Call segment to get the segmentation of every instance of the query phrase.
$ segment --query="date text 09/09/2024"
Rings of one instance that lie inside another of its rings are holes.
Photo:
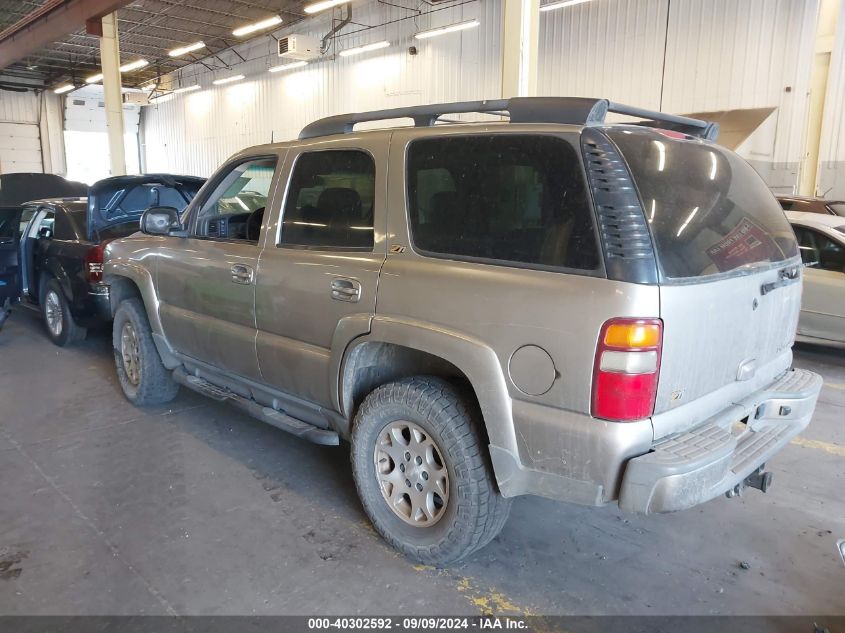
[[[433,630],[472,629],[487,630],[506,629],[517,630],[527,628],[526,621],[518,617],[497,617],[478,616],[474,617],[406,617],[401,619],[388,617],[347,617],[325,618],[308,618],[308,630],[335,629],[368,630]]]

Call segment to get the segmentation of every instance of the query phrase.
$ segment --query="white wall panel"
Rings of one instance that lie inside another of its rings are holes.
[[[596,0],[540,14],[539,95],[604,96],[619,101],[676,113],[772,106],[777,110],[740,149],[774,188],[791,189],[796,179],[805,126],[809,72],[813,51],[817,0]],[[235,63],[230,74],[245,73],[248,80],[228,86],[209,87],[212,80],[230,73],[193,66],[182,71],[176,85],[202,84],[203,90],[163,99],[142,111],[146,170],[170,170],[207,175],[228,155],[249,145],[293,138],[305,124],[320,117],[352,110],[376,109],[443,101],[498,97],[500,93],[500,38],[501,0],[480,0],[421,17],[348,34],[354,27],[346,27],[334,51],[387,38],[392,47],[357,57],[319,60],[298,71],[270,75],[265,69],[280,62],[267,39],[238,50],[250,61]],[[354,21],[360,24],[380,24],[408,16],[408,11],[383,4],[354,4]],[[482,21],[479,28],[425,41],[413,40],[414,31],[472,18]],[[285,30],[321,37],[330,27],[328,16]],[[419,47],[416,57],[406,54],[410,44]]]
[[[656,109],[660,107],[660,98],[668,0],[595,0],[591,2],[540,13],[540,49],[538,75],[538,93],[547,96],[571,96],[604,97],[617,101]]]
[[[319,60],[300,70],[271,74],[266,68],[283,62],[265,40],[240,51],[249,61],[212,73],[198,66],[184,70],[176,85],[202,84],[203,90],[159,99],[159,103],[143,108],[143,139],[146,171],[174,171],[208,176],[229,155],[251,145],[295,138],[304,125],[318,118],[345,112],[468,99],[497,98],[500,94],[499,1],[487,0],[447,8],[427,16],[351,33],[361,26],[347,26],[331,52],[388,39],[392,47],[358,56]],[[374,3],[361,5],[355,3],[353,19],[358,24],[376,24],[394,21],[409,15],[408,10]],[[481,22],[479,28],[421,41],[413,38],[415,31],[475,18]],[[282,31],[322,37],[331,27],[328,16]],[[232,85],[210,86],[213,79],[243,73],[248,79]],[[408,55],[408,46],[417,46],[418,55]]]
[[[831,199],[845,199],[845,137],[845,16],[839,18],[836,38],[832,52],[825,109],[820,152],[819,191]]]
[[[778,168],[784,167],[796,174],[801,154],[808,100],[807,95],[814,45],[817,4],[816,0],[672,0],[670,5],[663,107],[668,112],[690,112],[773,106],[777,108],[769,125],[762,127],[739,151],[752,161],[769,163]]]
[[[797,176],[805,124],[810,65],[812,60],[817,6],[816,0],[596,0],[541,14],[540,69],[540,94],[550,95],[604,96],[619,101],[675,113],[685,113],[757,107],[776,107],[775,112],[739,150],[774,187],[791,188]]]

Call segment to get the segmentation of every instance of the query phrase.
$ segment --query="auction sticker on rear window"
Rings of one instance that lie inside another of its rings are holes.
[[[719,271],[730,271],[745,265],[775,259],[780,259],[780,252],[775,242],[766,230],[747,217],[743,217],[737,225],[723,238],[707,249],[707,253]]]

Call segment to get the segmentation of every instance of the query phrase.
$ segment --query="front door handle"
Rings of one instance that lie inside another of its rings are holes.
[[[334,300],[353,302],[359,302],[361,295],[361,284],[357,280],[342,278],[336,278],[331,283],[331,295]]]
[[[236,264],[231,267],[232,282],[245,285],[251,285],[254,281],[254,269],[249,266],[241,264]]]

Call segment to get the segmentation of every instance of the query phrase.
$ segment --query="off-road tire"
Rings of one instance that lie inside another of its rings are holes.
[[[88,331],[76,323],[71,313],[68,302],[58,281],[54,278],[45,276],[42,280],[39,301],[41,314],[48,337],[56,346],[63,347],[85,340]],[[48,303],[50,311],[59,311],[60,329],[57,333],[51,324],[48,314]]]
[[[459,387],[441,378],[423,376],[408,378],[381,386],[366,396],[355,417],[352,435],[351,457],[353,474],[359,496],[371,522],[384,539],[409,558],[422,563],[440,566],[456,562],[489,543],[503,528],[511,508],[511,499],[503,498],[496,487],[485,443],[481,432],[483,421],[474,399]],[[443,456],[449,479],[449,496],[442,516],[435,524],[425,527],[409,525],[393,511],[382,494],[382,489],[376,474],[375,455],[376,445],[383,431],[396,421],[409,421],[431,436]]]
[[[153,340],[148,318],[142,302],[137,298],[130,298],[121,302],[116,311],[113,323],[113,345],[118,378],[125,396],[129,401],[138,406],[161,404],[171,401],[178,393],[179,385],[173,381],[170,371],[165,368]],[[125,364],[122,349],[122,339],[127,323],[135,333],[137,344],[137,358],[136,381],[131,380]]]

